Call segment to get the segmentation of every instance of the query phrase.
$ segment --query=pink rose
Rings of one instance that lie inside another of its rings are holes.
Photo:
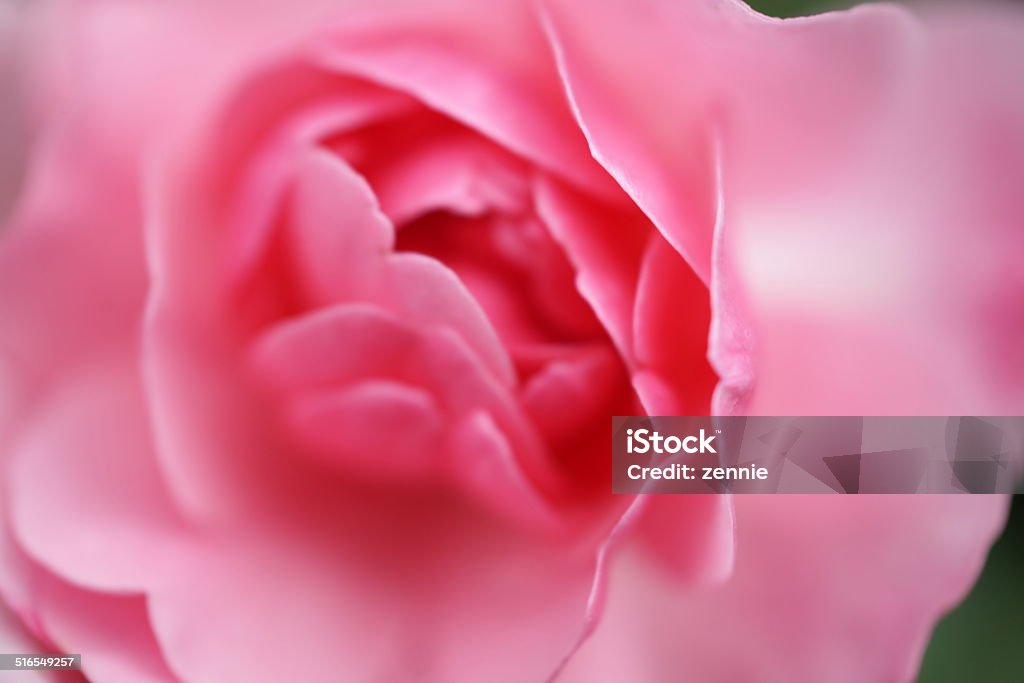
[[[206,1],[39,0],[17,15],[18,115],[30,125],[29,164],[1,159],[23,183],[0,240],[0,596],[24,626],[51,649],[80,654],[93,682],[559,682],[864,683],[911,679],[933,621],[965,593],[1004,517],[1004,497],[844,497],[610,496],[608,417],[632,413],[1021,414],[1024,373],[1021,184],[1024,180],[1024,17],[1005,9],[915,16],[888,5],[788,22],[764,18],[734,0],[421,0]]]

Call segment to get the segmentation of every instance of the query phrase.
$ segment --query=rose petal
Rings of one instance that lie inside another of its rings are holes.
[[[40,140],[35,151],[33,171],[28,178],[17,211],[0,231],[0,353],[7,361],[10,372],[3,380],[13,390],[32,392],[59,378],[61,373],[132,335],[143,300],[144,262],[137,226],[138,209],[119,201],[122,189],[131,188],[124,165],[113,158],[107,149],[90,143],[90,130],[71,125]],[[92,302],[102,302],[101,306],[86,305]]]
[[[669,569],[677,580],[692,585],[721,582],[728,580],[733,570],[737,543],[733,495],[650,495],[638,525],[638,530],[647,550],[660,561],[663,569]]]
[[[252,353],[252,368],[260,381],[275,390],[301,395],[325,390],[340,391],[354,383],[381,380],[395,381],[427,391],[443,415],[454,425],[477,411],[487,411],[511,445],[517,464],[515,470],[505,468],[517,480],[522,470],[535,487],[546,494],[559,489],[560,478],[532,426],[528,424],[508,392],[490,376],[456,336],[416,328],[413,322],[401,321],[385,312],[362,305],[346,305],[325,310],[272,328],[258,343]]]
[[[37,641],[30,642],[26,649],[9,651],[83,654],[83,675],[73,671],[44,680],[60,683],[79,683],[87,679],[95,681],[131,679],[146,683],[176,683],[176,679],[168,670],[147,619],[144,600],[138,596],[115,595],[89,591],[72,585],[37,565],[20,550],[4,526],[0,526],[0,627],[2,627],[5,598]]]
[[[514,383],[514,373],[508,353],[502,345],[494,328],[484,313],[482,305],[474,299],[455,273],[435,259],[418,254],[404,253],[395,255],[389,260],[381,298],[388,302],[406,318],[420,324],[446,327],[458,331],[500,382],[507,386]]]
[[[9,3],[0,6],[0,92],[4,92],[4,100],[0,107],[0,227],[4,224],[17,199],[27,169],[31,135],[28,123],[28,99],[23,81],[22,64],[25,60],[24,37],[29,29],[23,12],[15,5]]]
[[[731,117],[761,118],[760,104],[781,105],[801,117],[787,121],[791,131],[805,130],[799,122],[809,118],[820,128],[840,114],[848,118],[870,110],[889,82],[886,57],[904,47],[905,28],[891,9],[872,9],[803,21],[781,22],[760,16],[740,1],[684,2],[611,0],[594,6],[563,0],[548,0],[542,3],[545,25],[578,120],[597,158],[706,283],[710,275],[710,256],[716,204],[713,169],[715,128],[731,125]],[[853,144],[839,126],[832,126],[829,150]],[[757,144],[791,152],[762,128]],[[823,98],[807,84],[820,84],[823,76],[829,89]],[[789,164],[776,172],[788,176]]]
[[[544,44],[528,3],[508,1],[490,3],[486,8],[457,0],[430,5],[429,12],[388,9],[351,18],[323,42],[319,56],[324,65],[410,94],[513,151],[586,187],[608,189],[608,180],[594,164],[567,107]]]
[[[569,348],[564,351],[565,357],[551,359],[538,369],[522,387],[520,399],[524,409],[546,437],[555,439],[566,434],[585,434],[594,428],[595,415],[604,421],[612,404],[622,393],[622,377],[620,361],[608,347],[602,345],[589,348]],[[602,438],[602,446],[607,446]]]
[[[19,619],[0,600],[0,652],[7,653],[47,654],[46,649],[27,633]],[[65,672],[52,672],[27,670],[19,672],[18,682],[29,683],[82,683],[86,680],[80,674]]]
[[[357,81],[313,69],[300,61],[286,63],[251,78],[231,102],[232,115],[211,133],[211,144],[218,145],[218,155],[210,161],[214,178],[205,189],[213,195],[226,198],[230,236],[228,269],[240,278],[250,274],[273,245],[275,222],[296,171],[296,158],[303,158],[309,148],[351,130],[358,130],[416,108],[415,103],[399,94]]]
[[[169,670],[149,624],[146,600],[137,596],[116,596],[82,590],[52,577],[47,577],[40,581],[36,599],[43,627],[61,651],[83,654],[83,671],[90,681],[114,681],[129,680],[141,683],[176,683],[180,680]]]
[[[627,210],[616,211],[611,207],[596,202],[547,177],[540,177],[535,192],[536,210],[556,241],[562,246],[577,272],[577,289],[589,303],[628,363],[634,358],[633,335],[633,311],[643,251],[652,234],[649,224],[643,216]]]
[[[290,432],[302,444],[312,448],[333,465],[341,465],[347,473],[367,474],[380,478],[393,485],[406,479],[417,480],[438,471],[435,455],[440,451],[443,421],[436,403],[427,391],[397,382],[382,380],[369,380],[332,391],[308,394],[292,401],[287,409]]]
[[[163,586],[152,598],[152,616],[170,661],[186,680],[269,682],[291,677],[312,681],[330,680],[342,673],[347,680],[527,681],[544,679],[565,650],[578,622],[586,591],[589,560],[564,544],[538,542],[495,528],[466,508],[454,507],[442,500],[416,501],[410,496],[383,501],[355,491],[324,508],[317,524],[279,518],[276,523],[211,538],[185,555],[187,560],[176,580]],[[281,651],[315,651],[316,657],[281,657]],[[505,658],[510,643],[528,656]],[[245,657],[224,657],[224,652],[245,653]]]
[[[394,234],[393,227],[380,211],[367,183],[345,164],[324,150],[309,152],[300,163],[292,205],[293,233],[288,242],[296,257],[295,274],[311,298],[311,306],[315,308],[343,301],[372,300],[385,258],[393,247]]]
[[[979,573],[986,551],[1005,518],[1006,498],[991,496],[791,496],[736,496],[739,542],[734,576],[724,585],[695,589],[657,572],[636,555],[624,557],[614,572],[605,618],[591,641],[582,648],[562,679],[565,683],[634,680],[670,683],[682,675],[706,683],[779,683],[795,681],[850,683],[912,679],[931,627],[942,611],[959,599]]]
[[[322,151],[313,153],[303,166],[296,183],[295,222],[296,233],[290,243],[297,254],[297,271],[307,290],[311,292],[315,307],[353,300],[380,303],[411,319],[425,324],[449,326],[456,329],[504,382],[511,382],[512,371],[510,362],[479,305],[450,271],[435,260],[412,254],[392,255],[394,229],[380,211],[371,190],[359,176],[341,161]]]
[[[37,409],[36,418],[25,424],[10,451],[11,460],[6,471],[11,495],[4,502],[9,512],[11,528],[23,548],[39,562],[66,579],[92,588],[120,592],[141,590],[174,554],[180,527],[155,462],[138,372],[123,358],[71,374]]]
[[[511,213],[521,213],[526,205],[527,189],[523,162],[489,140],[434,112],[426,110],[330,141],[331,147],[348,160],[368,181],[380,203],[382,211],[398,226],[432,211],[445,210],[464,216],[479,216],[489,210]]]
[[[648,415],[705,415],[710,407],[710,399],[716,378],[707,361],[707,340],[710,321],[709,291],[688,265],[666,241],[658,236],[649,243],[641,268],[634,314],[634,343],[638,366],[651,373],[635,382]],[[657,397],[654,383],[665,388],[667,395]]]
[[[454,477],[468,493],[490,508],[515,521],[537,528],[557,529],[561,526],[554,506],[542,497],[533,483],[526,477],[509,440],[491,416],[483,411],[476,411],[462,420],[455,428],[447,445],[449,466]]]
[[[1017,335],[1024,312],[1024,286],[1016,263],[1024,245],[1018,226],[1024,221],[1024,206],[1016,189],[1024,180],[1024,80],[1012,64],[1024,37],[1024,13],[1008,10],[987,18],[981,10],[965,23],[959,13],[923,20],[915,59],[892,60],[904,88],[870,112],[850,111],[837,118],[836,124],[858,140],[858,149],[836,158],[833,151],[811,143],[833,137],[835,131],[809,125],[785,130],[780,122],[789,109],[759,102],[758,122],[750,119],[746,136],[761,135],[795,145],[785,152],[732,143],[724,155],[724,217],[717,277],[731,290],[718,299],[733,307],[733,326],[743,326],[749,341],[717,354],[746,366],[758,379],[743,398],[749,411],[794,414],[1015,414],[1024,406],[1019,378],[1024,356]],[[807,85],[831,93],[826,74]],[[803,168],[822,168],[815,178],[804,177]],[[768,184],[774,186],[770,200],[763,195]]]

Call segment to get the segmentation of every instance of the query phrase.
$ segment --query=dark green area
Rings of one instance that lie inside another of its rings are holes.
[[[857,4],[864,4],[865,0],[856,1],[850,0],[747,0],[747,4],[767,15],[779,17],[787,17],[806,16],[836,9],[842,9]],[[936,2],[950,2],[956,0],[888,0],[894,2],[915,2],[919,3]],[[966,5],[980,0],[959,0]],[[869,0],[873,2],[887,0]],[[1024,2],[1024,0],[1014,0],[1018,2]]]
[[[748,0],[748,4],[759,11],[770,16],[784,17],[805,16],[852,4],[841,0]]]
[[[993,549],[979,581],[966,600],[938,625],[928,649],[918,683],[1021,683],[1024,679],[1024,589],[1020,583],[1024,571],[1024,496],[1016,495],[1008,526]]]
[[[1024,495],[1016,495],[1007,528],[993,549],[980,579],[965,601],[940,622],[927,649],[918,683],[1024,683],[1024,558]],[[749,0],[748,4],[766,14],[782,17],[805,16],[852,5],[851,1],[835,0]],[[976,0],[962,0],[967,4]]]

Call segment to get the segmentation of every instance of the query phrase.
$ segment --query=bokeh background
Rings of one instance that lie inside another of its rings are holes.
[[[992,550],[980,580],[964,602],[944,618],[937,628],[926,652],[918,683],[1024,683],[1024,582],[1024,495],[1016,495],[1014,500],[1008,524],[1001,538]],[[766,14],[783,17],[802,16],[859,4],[851,0],[747,0],[750,5]],[[916,4],[927,4],[928,0],[916,0]],[[981,0],[958,0],[966,3],[977,2]],[[957,0],[930,0],[952,2]],[[1024,5],[1024,0],[1015,1]]]
[[[1024,572],[1024,496],[1017,494],[1014,498],[1009,524],[992,551],[980,580],[965,602],[946,617],[936,630],[927,651],[918,683],[1024,683],[1024,591],[1020,582]]]

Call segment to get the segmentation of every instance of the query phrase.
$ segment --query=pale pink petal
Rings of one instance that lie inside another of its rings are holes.
[[[268,683],[294,678],[305,681],[422,679],[449,683],[542,681],[569,647],[583,610],[591,559],[566,543],[543,543],[493,525],[468,509],[434,497],[424,500],[409,496],[383,499],[366,491],[348,490],[320,511],[317,524],[281,517],[273,524],[211,537],[187,553],[175,581],[160,587],[151,597],[153,621],[170,662],[185,680]],[[284,657],[281,652],[317,652],[315,657]],[[523,656],[507,657],[510,646]]]
[[[781,22],[757,15],[739,0],[687,2],[612,0],[596,4],[557,0],[541,2],[544,21],[579,122],[596,157],[706,282],[710,276],[710,253],[715,216],[714,137],[717,127],[732,125],[734,118],[758,119],[762,111],[750,101],[784,106],[788,113],[804,115],[789,121],[789,131],[802,131],[801,119],[813,118],[819,128],[837,118],[856,116],[871,110],[889,82],[887,56],[906,46],[904,26],[888,8],[825,17],[814,21]],[[842,125],[834,125],[828,145],[821,152],[853,143]],[[812,88],[823,76],[842,97],[821,97]],[[783,151],[792,151],[763,130],[759,144]]]
[[[1019,298],[1019,282],[1006,265],[1021,244],[1006,227],[1022,216],[1005,180],[1019,177],[1019,115],[1020,72],[1008,73],[1021,44],[1017,30],[985,28],[974,45],[936,61],[936,40],[898,8],[876,8],[787,23],[760,17],[738,3],[651,2],[588,5],[585,19],[573,3],[546,2],[548,25],[580,120],[598,157],[706,281],[711,277],[714,312],[710,354],[725,379],[715,409],[775,413],[1018,413],[1020,392],[979,372],[996,353],[1003,372],[1020,362],[1008,340]],[[600,631],[565,680],[676,680],[680,671],[700,681],[867,681],[911,678],[924,641],[940,610],[963,596],[1000,521],[1003,500],[740,499],[736,577],[718,589],[684,591],[631,561]],[[672,385],[639,373],[638,393],[667,399]],[[856,625],[842,638],[832,638],[827,619],[840,614]],[[644,630],[624,629],[660,611],[665,619]],[[892,614],[880,631],[867,610]],[[869,609],[863,595],[881,596]]]
[[[1013,414],[1022,410],[1020,322],[1024,313],[1024,286],[1017,263],[1024,246],[1019,228],[1024,218],[1018,187],[1024,182],[1024,79],[1016,64],[1024,35],[1024,13],[1007,8],[1004,14],[924,17],[913,56],[890,61],[902,88],[879,100],[873,113],[852,111],[838,117],[835,124],[857,140],[857,148],[838,151],[824,144],[836,133],[831,127],[781,124],[791,110],[766,97],[750,104],[758,110],[725,143],[722,159],[723,205],[716,288],[727,288],[718,301],[731,310],[732,344],[723,336],[712,353],[756,380],[735,403],[736,409],[762,413],[939,414]],[[828,73],[822,73],[805,86],[830,101],[839,97]],[[758,133],[786,149],[749,143]]]
[[[218,153],[206,162],[213,178],[205,188],[213,197],[225,199],[230,240],[227,247],[228,269],[241,278],[250,274],[273,245],[277,220],[294,178],[302,173],[300,162],[308,156],[310,147],[325,144],[331,137],[353,130],[359,130],[417,108],[417,104],[404,96],[362,82],[317,70],[300,61],[288,61],[249,80],[231,102],[232,115],[217,123],[209,133],[211,143],[218,146]]]
[[[178,683],[179,679],[170,671],[150,626],[146,601],[143,597],[115,595],[91,592],[66,583],[54,577],[44,576],[37,583],[35,600],[42,626],[59,650],[83,655],[83,672],[93,683],[115,683],[128,680],[140,683]]]
[[[125,356],[67,374],[19,430],[10,447],[6,472],[10,494],[4,502],[13,532],[21,547],[34,559],[64,578],[95,589],[121,592],[142,590],[174,555],[181,524],[177,521],[154,458],[138,371]]]
[[[295,257],[294,270],[299,285],[307,294],[311,308],[349,301],[365,301],[378,303],[409,319],[428,325],[444,326],[456,329],[505,383],[512,383],[511,363],[479,305],[447,268],[433,259],[413,254],[393,254],[394,228],[381,211],[369,186],[348,165],[325,151],[315,150],[303,155],[295,185],[291,215],[293,220],[287,241]]]
[[[0,652],[7,654],[23,653],[28,654],[64,654],[50,652],[33,638],[25,629],[18,617],[14,614],[0,600]],[[16,673],[18,683],[81,683],[85,680],[80,674],[72,673],[37,671],[26,670]]]
[[[277,482],[280,457],[268,435],[266,417],[250,392],[240,380],[236,355],[208,320],[198,320],[182,311],[152,305],[147,319],[143,344],[143,369],[157,459],[174,501],[186,517],[211,519],[217,517],[247,517],[264,503],[263,491]]]
[[[89,129],[70,126],[46,136],[37,145],[32,172],[26,179],[24,192],[10,222],[0,227],[0,311],[0,354],[7,362],[5,384],[30,392],[59,377],[60,373],[127,339],[133,332],[143,302],[144,268],[136,207],[119,202],[121,191],[132,188],[125,166],[112,158],[108,151],[89,142]]]
[[[699,588],[683,585],[636,554],[625,554],[614,568],[604,621],[571,663],[560,683],[610,683],[625,680],[674,683],[682,678],[709,683],[790,683],[797,680],[848,683],[912,680],[934,621],[959,599],[977,576],[988,547],[1004,521],[1006,498],[990,496],[817,496],[736,496],[739,545],[732,579],[719,585]]]
[[[504,0],[483,6],[458,0],[448,0],[417,8],[387,8],[353,16],[323,42],[318,57],[324,65],[412,94],[428,105],[477,130],[507,148],[586,187],[604,189],[610,187],[606,177],[593,162],[570,113],[530,3]]]
[[[36,564],[19,549],[4,526],[0,526],[0,639],[3,634],[4,610],[9,607],[20,619],[26,630],[31,632],[26,651],[55,654],[65,653],[82,654],[84,675],[72,673],[44,679],[56,683],[78,683],[87,679],[95,683],[113,682],[128,679],[142,683],[176,683],[178,679],[169,672],[148,620],[144,599],[137,595],[119,595],[90,591],[71,584]],[[18,650],[4,650],[5,643],[0,642],[0,650],[13,653]]]
[[[711,352],[727,379],[720,406],[764,412],[920,412],[944,414],[1012,411],[1018,397],[983,360],[998,353],[1002,368],[1019,366],[1018,355],[1003,340],[1013,338],[1020,286],[1005,255],[1019,251],[1019,240],[1008,226],[1020,221],[1021,209],[1009,178],[1019,177],[1021,101],[1020,73],[1012,70],[1023,19],[1008,9],[998,19],[915,23],[902,9],[876,7],[788,22],[764,18],[733,2],[678,4],[650,1],[642,5],[607,2],[567,29],[576,8],[569,3],[548,2],[547,19],[570,94],[599,157],[627,189],[644,188],[633,197],[704,278],[711,270],[711,227],[719,221],[715,344]],[[694,190],[674,193],[658,177],[666,171]],[[665,396],[665,386],[645,379],[640,390]],[[641,91],[658,92],[661,106],[649,107]],[[754,372],[760,389],[743,396]],[[689,207],[695,195],[710,208]],[[639,60],[640,68],[609,55]]]
[[[414,382],[420,377],[396,360],[403,359],[415,363],[422,354],[422,340],[407,326],[378,308],[363,304],[327,309],[271,328],[255,341],[250,352],[252,368],[259,378],[276,390],[298,390],[309,387],[328,387],[383,375],[407,382]],[[459,376],[456,386],[465,387],[465,379]]]
[[[454,272],[435,259],[417,254],[398,254],[389,259],[379,299],[386,302],[406,319],[419,324],[455,330],[477,354],[499,381],[508,386],[514,382],[514,374],[508,354],[497,337],[497,333],[486,316],[480,303],[475,300]]]
[[[344,301],[374,300],[380,273],[394,245],[394,231],[392,225],[380,211],[370,187],[346,164],[323,149],[306,152],[305,158],[300,161],[291,204],[292,229],[288,242],[295,255],[295,273],[300,285],[309,295],[311,307],[315,308]]]

